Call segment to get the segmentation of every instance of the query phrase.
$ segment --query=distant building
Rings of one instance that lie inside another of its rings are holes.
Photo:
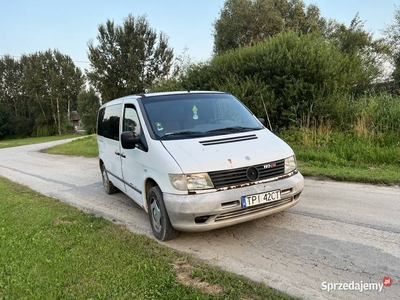
[[[84,129],[80,121],[80,116],[78,112],[76,111],[71,111],[70,118],[70,120],[76,131],[80,131],[84,130]]]

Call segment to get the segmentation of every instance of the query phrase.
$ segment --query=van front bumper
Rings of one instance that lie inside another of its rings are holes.
[[[164,193],[163,196],[167,211],[172,225],[176,230],[190,232],[198,232],[211,230],[249,221],[282,211],[293,206],[299,202],[300,195],[304,187],[304,178],[299,172],[290,177],[274,181],[243,187],[224,190],[207,193],[188,195],[184,195]],[[241,197],[251,195],[264,193],[277,190],[281,190],[281,199],[279,200],[245,208],[241,207]]]

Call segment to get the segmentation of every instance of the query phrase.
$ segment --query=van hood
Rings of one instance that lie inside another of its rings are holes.
[[[162,143],[166,149],[176,161],[184,174],[192,173],[207,172],[220,170],[231,169],[271,162],[286,158],[293,155],[293,150],[283,141],[268,130],[264,129],[262,130],[231,134],[178,140],[164,140]]]

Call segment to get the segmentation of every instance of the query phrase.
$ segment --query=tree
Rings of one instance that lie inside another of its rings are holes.
[[[7,55],[0,59],[0,104],[2,104],[4,112],[7,116],[7,122],[3,127],[3,128],[7,127],[7,133],[8,135],[25,137],[30,135],[32,131],[32,116],[30,115],[26,97],[23,87],[24,78],[23,73],[23,65],[17,60]]]
[[[87,76],[91,84],[100,92],[103,103],[115,98],[134,93],[142,93],[154,83],[163,79],[169,74],[172,62],[174,56],[173,51],[168,45],[168,38],[162,31],[158,36],[155,30],[151,28],[145,16],[134,17],[130,14],[124,21],[122,26],[115,25],[113,21],[107,20],[106,24],[98,27],[99,32],[97,36],[98,45],[94,45],[93,40],[88,43],[89,51],[88,55],[91,65],[92,71],[87,71]]]
[[[1,89],[1,101],[6,105],[9,110],[13,115],[18,116],[19,114],[19,110],[22,108],[20,104],[21,97],[22,91],[21,80],[22,68],[20,63],[7,55],[1,59],[1,63],[0,72],[2,80],[0,81]]]
[[[51,135],[55,133],[62,134],[64,127],[70,123],[69,118],[71,107],[75,105],[78,94],[83,84],[83,75],[79,68],[76,67],[70,57],[62,54],[56,50],[53,51],[49,50],[45,52],[39,52],[20,58],[24,68],[24,90],[29,100],[29,105],[31,112],[35,117],[35,125],[36,135]]]
[[[364,23],[357,14],[348,26],[335,20],[327,20],[320,16],[320,11],[318,7],[312,4],[306,7],[302,0],[226,0],[223,8],[220,13],[220,18],[214,22],[214,51],[216,55],[244,46],[252,46],[267,38],[272,37],[283,31],[291,30],[300,35],[313,33],[322,35],[328,43],[335,45],[341,51],[348,55],[353,55],[360,58],[368,72],[364,72],[364,78],[360,78],[359,84],[366,86],[379,77],[383,72],[383,62],[385,57],[389,52],[389,48],[383,39],[374,39],[372,34],[364,29]]]
[[[364,76],[357,84],[367,85],[380,76],[383,71],[383,67],[382,64],[384,60],[383,58],[391,52],[389,46],[384,39],[374,39],[372,33],[365,30],[364,27],[365,22],[361,20],[358,13],[357,13],[348,27],[345,24],[332,20],[326,23],[323,30],[323,35],[329,43],[333,44],[340,49],[339,50],[348,55],[354,55],[361,59],[362,62],[365,69]]]
[[[392,75],[394,80],[396,89],[400,88],[400,6],[395,8],[394,15],[394,23],[390,25],[386,26],[386,27],[382,32],[391,46],[392,46],[392,58],[393,64],[395,68]]]
[[[157,87],[157,90],[164,90],[166,86],[175,90],[186,88],[197,90],[217,90],[230,92],[235,95],[258,116],[265,116],[263,101],[264,100],[269,116],[274,127],[286,127],[329,118],[335,124],[342,125],[340,121],[350,117],[342,112],[350,114],[350,110],[340,109],[349,105],[343,95],[352,92],[353,88],[365,77],[365,70],[361,59],[357,56],[345,53],[332,43],[328,43],[320,34],[300,34],[288,30],[253,46],[242,47],[224,54],[214,56],[210,61],[194,65],[183,75],[178,79]]]
[[[95,132],[97,117],[98,110],[100,106],[100,100],[93,88],[91,88],[87,91],[81,91],[78,97],[78,111],[80,115],[83,124],[87,133],[91,134]]]
[[[272,37],[283,31],[290,29],[302,33],[307,33],[319,31],[323,20],[320,16],[320,12],[318,7],[312,4],[306,7],[302,0],[226,0],[223,7],[220,12],[220,17],[214,23],[214,54],[220,54],[239,47],[253,45],[267,38]]]
[[[83,84],[83,75],[79,68],[76,67],[70,57],[62,54],[56,50],[49,50],[45,52],[37,52],[33,54],[23,55],[21,59],[17,60],[7,55],[0,59],[0,101],[3,116],[7,116],[7,130],[3,127],[2,132],[8,131],[6,135],[21,136],[29,136],[33,134],[41,136],[47,135],[51,135],[55,133],[61,134],[66,131],[67,127],[72,127],[70,124],[70,111],[76,107],[77,96]]]
[[[0,140],[8,135],[9,126],[8,125],[8,114],[4,108],[3,107],[2,103],[0,101]]]

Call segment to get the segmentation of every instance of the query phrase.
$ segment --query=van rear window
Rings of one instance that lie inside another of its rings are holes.
[[[121,103],[116,105],[108,106],[103,108],[99,110],[97,129],[97,134],[106,138],[112,139],[118,141],[120,136],[119,129],[119,125],[121,113]]]

